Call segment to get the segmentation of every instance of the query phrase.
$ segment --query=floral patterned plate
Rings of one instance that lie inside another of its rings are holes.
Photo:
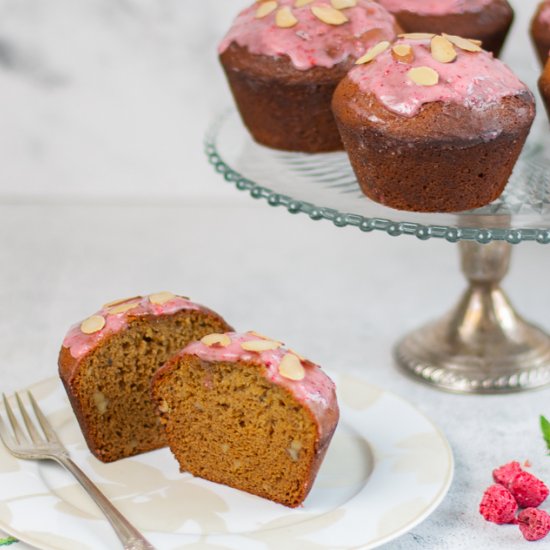
[[[128,518],[161,550],[193,548],[253,550],[258,549],[326,549],[373,548],[399,536],[426,518],[443,500],[453,478],[453,459],[450,447],[442,433],[412,405],[396,396],[349,375],[333,376],[337,384],[342,418],[312,491],[302,508],[290,509],[239,491],[179,473],[177,463],[166,449],[104,465],[90,455],[61,384],[55,377],[35,384],[31,389],[76,461]],[[16,460],[0,444],[0,528],[37,548],[60,550],[118,548],[119,543],[98,509],[71,477],[55,464]]]

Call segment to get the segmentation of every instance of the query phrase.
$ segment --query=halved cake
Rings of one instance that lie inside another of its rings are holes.
[[[183,297],[167,292],[120,300],[104,305],[99,312],[71,328],[65,337],[59,358],[59,373],[89,448],[100,461],[109,462],[165,446],[165,437],[150,398],[150,379],[170,356],[189,343],[215,331],[231,330],[230,326],[216,313]]]
[[[320,367],[285,348],[281,342],[273,341],[253,332],[209,335],[185,348],[155,374],[152,384],[152,394],[165,428],[168,444],[179,463],[181,471],[242,490],[291,507],[299,506],[309,493],[338,422],[339,412],[333,383]]]

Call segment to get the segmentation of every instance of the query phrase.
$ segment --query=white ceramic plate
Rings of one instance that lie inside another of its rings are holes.
[[[452,481],[453,459],[449,445],[440,431],[408,402],[354,377],[335,376],[341,410],[341,420],[312,492],[301,509],[290,509],[239,491],[179,473],[177,463],[167,449],[104,465],[90,455],[60,382],[53,377],[30,388],[78,464],[130,520],[160,550],[195,548],[252,550],[265,549],[326,549],[373,548],[399,536],[426,518],[443,499]],[[53,463],[15,460],[0,444],[0,528],[28,543],[42,549],[69,550],[115,549],[121,546],[97,508],[69,474]]]

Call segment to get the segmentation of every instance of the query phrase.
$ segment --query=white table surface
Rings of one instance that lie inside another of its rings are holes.
[[[0,0],[0,296],[4,309],[0,319],[0,388],[7,393],[55,374],[57,355],[65,330],[109,299],[165,289],[188,295],[222,313],[234,326],[273,335],[331,370],[348,370],[408,399],[438,423],[450,440],[456,459],[456,478],[447,498],[432,516],[386,549],[522,549],[526,544],[515,527],[499,527],[483,522],[476,509],[493,467],[512,459],[532,461],[534,471],[550,481],[550,466],[538,430],[538,414],[550,414],[550,390],[507,396],[458,396],[438,392],[405,378],[394,366],[390,348],[399,336],[451,308],[465,284],[459,273],[456,246],[435,240],[425,242],[338,228],[259,203],[223,183],[207,164],[202,152],[202,133],[214,113],[231,102],[213,53],[215,43],[242,2],[167,0]],[[524,243],[515,249],[512,270],[504,285],[523,315],[549,330],[550,248]],[[523,33],[535,2],[516,0],[517,22],[504,57],[532,86],[536,59]]]

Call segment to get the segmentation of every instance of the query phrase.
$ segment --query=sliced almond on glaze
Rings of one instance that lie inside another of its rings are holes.
[[[372,47],[362,56],[354,64],[363,64],[368,63],[375,59],[379,55],[389,48],[390,44],[388,41],[382,41]]]
[[[412,47],[408,44],[397,44],[392,47],[392,56],[396,61],[404,63],[411,63],[414,59],[414,55]]]
[[[305,370],[297,356],[288,352],[282,359],[280,363],[278,368],[280,375],[286,378],[291,380],[298,381],[302,380],[305,376]]]
[[[283,28],[290,28],[294,26],[299,22],[292,12],[291,8],[287,6],[281,8],[277,11],[275,20],[278,27]]]
[[[442,36],[434,36],[431,40],[431,53],[433,58],[437,61],[441,63],[448,63],[452,62],[456,59],[457,53],[455,48],[453,44],[446,38]]]
[[[176,295],[172,293],[167,291],[157,293],[149,295],[149,301],[153,304],[158,305],[162,305],[167,302],[177,297],[176,296]]]
[[[269,0],[271,1],[262,2],[257,9],[255,17],[259,19],[265,17],[274,11],[278,7],[278,3],[273,0]]]
[[[200,340],[203,344],[209,347],[213,347],[217,346],[222,347],[228,347],[231,343],[231,338],[225,334],[214,333],[205,336]]]
[[[419,32],[415,33],[409,33],[399,34],[398,37],[401,38],[405,38],[413,40],[425,40],[433,38],[436,35],[433,33],[426,33]]]
[[[103,305],[103,308],[107,309],[120,304],[135,300],[137,300],[142,298],[142,296],[133,296],[135,297],[126,298],[122,299],[114,300]]]
[[[341,25],[348,22],[348,18],[340,11],[330,6],[326,5],[320,5],[318,6],[312,6],[311,9],[312,13],[320,20],[325,23],[331,25]]]
[[[479,46],[481,47],[483,43],[482,40],[468,38],[467,40],[474,44]]]
[[[295,4],[293,5],[297,8],[303,7],[304,6],[314,1],[312,0],[296,0]]]
[[[307,359],[295,351],[291,349],[289,349],[289,353],[296,355],[300,360],[301,361],[307,361]]]
[[[443,33],[442,36],[459,48],[465,51],[472,52],[479,52],[483,50],[479,45],[475,43],[470,40],[460,37],[461,36],[450,35]]]
[[[413,68],[408,71],[407,75],[411,81],[418,85],[423,86],[431,86],[436,85],[439,81],[439,74],[433,69],[429,67],[423,66],[421,67]]]
[[[247,351],[259,352],[273,350],[277,349],[281,347],[281,343],[276,341],[268,340],[253,340],[251,341],[241,342],[241,348]]]
[[[331,0],[332,7],[339,10],[354,7],[357,5],[357,0]]]
[[[141,303],[139,302],[132,302],[128,303],[123,303],[112,307],[108,309],[108,314],[113,315],[124,313],[136,307]]]
[[[266,340],[273,341],[280,343],[281,345],[285,344],[283,342],[276,340],[275,340],[260,333],[256,331],[250,330],[252,331],[247,331],[247,334],[249,334],[258,338],[262,340]]]
[[[100,315],[93,315],[82,322],[80,326],[81,331],[85,334],[92,334],[97,332],[101,330],[105,326],[106,322],[104,317]]]

